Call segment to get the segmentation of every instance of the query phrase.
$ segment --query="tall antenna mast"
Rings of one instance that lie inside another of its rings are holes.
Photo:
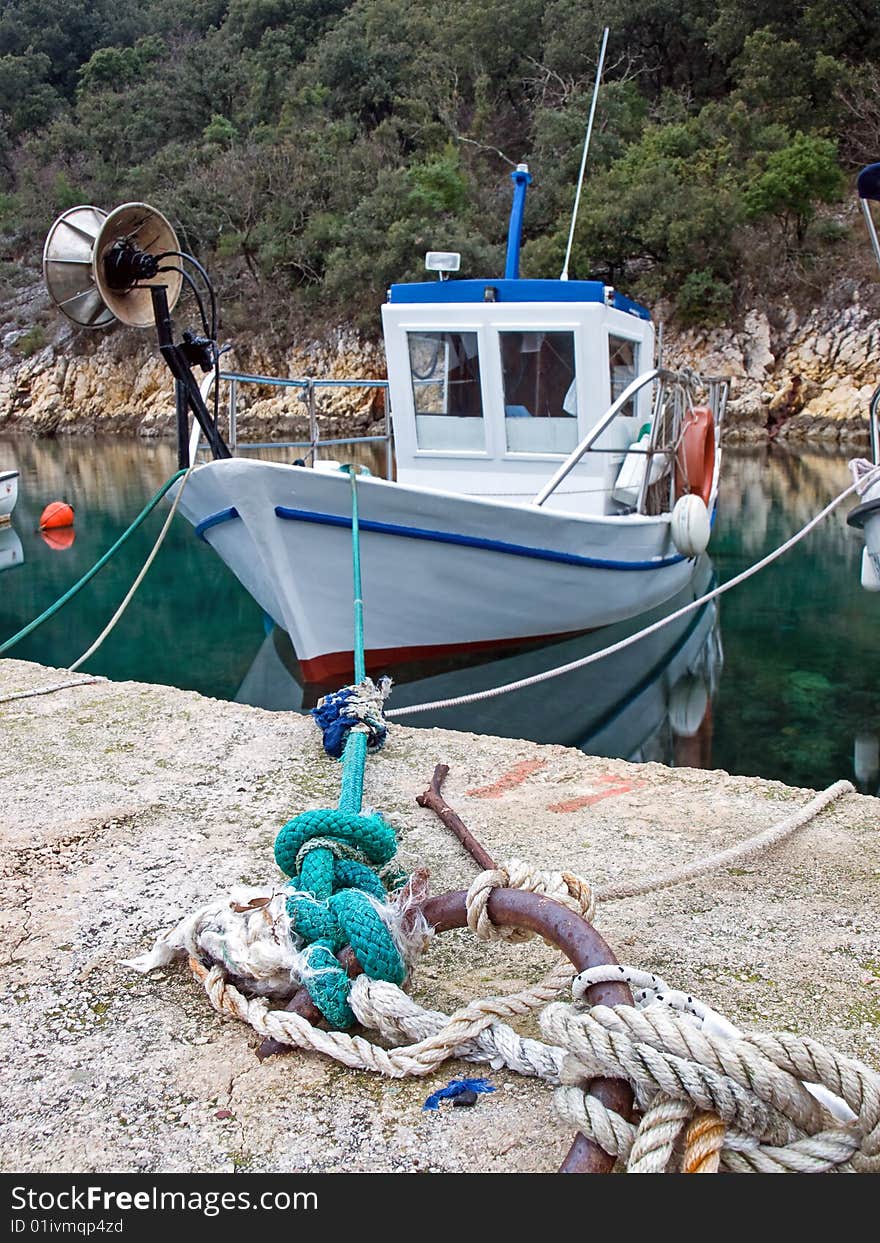
[[[569,277],[569,264],[573,242],[576,223],[593,125],[609,32],[609,28],[605,27],[603,34],[584,146],[566,251],[564,265],[560,276],[561,280],[567,281]]]

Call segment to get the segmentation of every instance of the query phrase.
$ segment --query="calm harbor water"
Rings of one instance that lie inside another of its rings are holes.
[[[880,730],[878,715],[880,598],[859,588],[860,536],[845,525],[845,506],[793,552],[721,601],[608,662],[481,705],[406,718],[406,724],[436,725],[572,744],[592,753],[711,767],[816,787],[854,774],[854,742],[860,736],[864,755]],[[261,611],[183,518],[177,519],[146,580],[119,626],[85,668],[114,679],[158,682],[282,710],[308,708],[321,690],[300,684],[295,656],[285,635],[267,631]],[[4,639],[45,608],[94,563],[176,466],[172,445],[129,441],[0,439],[0,467],[22,471],[11,536],[0,529],[0,566],[18,537],[22,560],[0,573],[0,634]],[[726,449],[720,506],[708,559],[699,567],[698,589],[729,579],[786,538],[848,483],[844,454],[774,449]],[[86,649],[111,616],[151,547],[166,512],[161,505],[122,551],[70,605],[9,654],[61,667],[72,662]],[[392,702],[396,707],[492,686],[567,662],[639,628],[625,626],[465,667],[400,669]],[[62,498],[76,507],[75,539],[69,547],[52,547],[35,529],[44,504]],[[880,776],[861,763],[861,788],[875,793]],[[285,450],[261,454],[285,460]]]

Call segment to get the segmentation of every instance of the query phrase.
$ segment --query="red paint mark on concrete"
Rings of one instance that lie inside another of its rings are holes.
[[[610,775],[603,775],[594,779],[609,788],[585,795],[549,805],[546,810],[556,813],[571,813],[593,805],[605,799],[633,791],[644,786],[645,782],[636,780],[632,781]]]
[[[465,792],[468,796],[480,798],[500,798],[506,791],[523,784],[532,774],[547,766],[547,760],[524,760],[505,773],[494,783],[485,787],[473,788]]]

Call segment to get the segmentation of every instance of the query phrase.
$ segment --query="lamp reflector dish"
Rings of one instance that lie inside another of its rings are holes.
[[[44,279],[51,299],[60,310],[77,325],[90,328],[99,328],[111,323],[114,317],[97,290],[93,279],[92,258],[95,241],[107,216],[105,212],[95,206],[81,205],[67,210],[54,222],[45,242],[43,257]]]
[[[137,327],[149,327],[155,323],[149,285],[166,285],[169,310],[173,308],[180,295],[183,279],[178,271],[161,271],[154,277],[123,290],[113,288],[108,284],[104,264],[107,254],[119,241],[128,241],[138,250],[153,256],[180,249],[176,234],[167,219],[157,210],[144,203],[127,203],[118,207],[105,218],[95,241],[92,257],[93,281],[105,305],[114,316],[127,325]],[[179,257],[170,257],[167,262],[180,267]]]

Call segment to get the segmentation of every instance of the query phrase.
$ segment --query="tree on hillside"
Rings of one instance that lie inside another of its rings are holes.
[[[769,156],[764,170],[745,191],[744,200],[747,213],[752,219],[771,214],[779,221],[787,244],[803,249],[808,228],[815,216],[817,203],[830,203],[839,197],[842,185],[842,174],[837,162],[837,143],[829,139],[805,134],[799,131],[788,145]]]

